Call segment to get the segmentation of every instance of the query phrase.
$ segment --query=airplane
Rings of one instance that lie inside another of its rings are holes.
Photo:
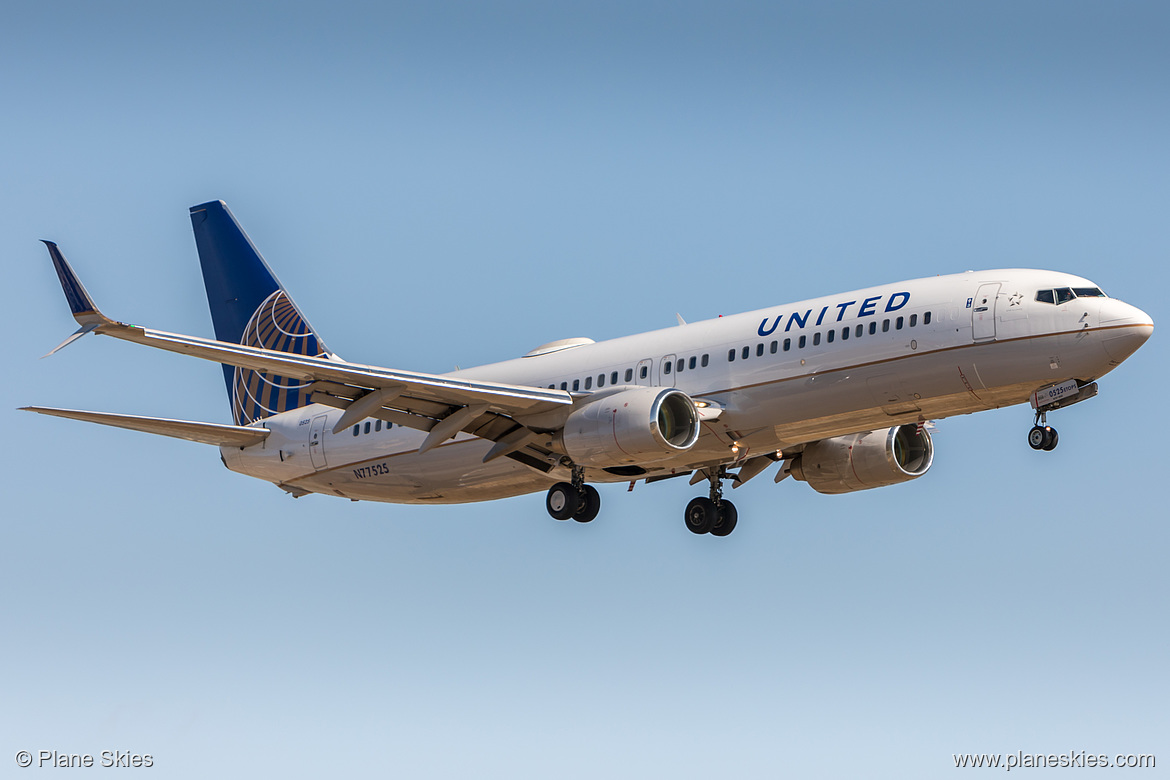
[[[49,354],[92,332],[222,364],[233,425],[34,406],[24,410],[217,445],[226,468],[273,483],[297,498],[313,493],[359,500],[419,504],[475,502],[546,491],[546,511],[557,520],[593,521],[601,508],[596,483],[651,482],[680,477],[709,486],[684,509],[685,526],[693,533],[727,537],[738,524],[738,511],[722,492],[724,481],[738,488],[777,463],[776,483],[790,476],[824,494],[840,494],[906,482],[926,474],[935,456],[928,423],[951,416],[1028,403],[1035,412],[1027,443],[1035,450],[1053,450],[1059,439],[1046,414],[1097,396],[1098,380],[1133,354],[1153,334],[1152,318],[1086,279],[1054,271],[1022,269],[984,270],[905,281],[691,323],[600,342],[575,337],[546,343],[515,359],[439,375],[350,363],[329,349],[285,290],[223,201],[191,206],[190,213],[216,337],[211,339],[164,332],[111,320],[101,312],[56,244],[45,241],[78,329]]]

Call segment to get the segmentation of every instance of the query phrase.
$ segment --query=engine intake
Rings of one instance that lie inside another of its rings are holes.
[[[565,451],[577,465],[606,468],[625,465],[651,463],[668,459],[687,451],[695,444],[701,431],[699,417],[693,402],[685,393],[673,388],[639,387],[624,390],[588,401],[572,412],[567,419],[561,435]]]
[[[908,424],[890,428],[821,440],[808,445],[792,460],[790,471],[796,480],[805,481],[816,491],[825,494],[839,494],[875,488],[909,481],[926,473],[933,461],[933,444],[928,432],[918,425]]]

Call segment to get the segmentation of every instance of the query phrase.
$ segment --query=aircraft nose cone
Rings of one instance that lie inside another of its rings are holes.
[[[1119,364],[1139,349],[1150,337],[1153,331],[1153,320],[1148,314],[1138,308],[1120,301],[1111,300],[1102,308],[1101,317],[1102,326],[1113,332],[1106,334],[1102,344],[1106,351],[1115,364]]]
[[[1131,324],[1148,326],[1152,330],[1153,322],[1151,317],[1141,309],[1119,300],[1113,299],[1104,299],[1102,303],[1100,317],[1103,325],[1110,326]]]

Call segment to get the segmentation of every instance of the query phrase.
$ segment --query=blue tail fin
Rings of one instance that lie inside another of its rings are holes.
[[[222,201],[213,201],[190,208],[190,214],[217,340],[302,355],[332,356]],[[235,422],[242,425],[310,403],[307,383],[295,378],[290,379],[223,364],[226,384]]]

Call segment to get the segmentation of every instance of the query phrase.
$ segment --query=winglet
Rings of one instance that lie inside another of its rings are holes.
[[[82,336],[94,330],[103,324],[112,322],[99,311],[83,285],[55,243],[47,240],[42,240],[48,250],[74,318],[81,327],[62,343],[44,356],[44,358],[58,351]]]
[[[79,324],[84,325],[94,322],[100,323],[108,320],[100,313],[86,289],[55,243],[47,240],[42,240],[47,247],[72,313]]]

